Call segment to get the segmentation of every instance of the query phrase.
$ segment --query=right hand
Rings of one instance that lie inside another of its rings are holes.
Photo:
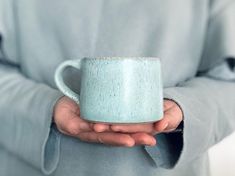
[[[118,132],[110,131],[102,132],[98,132],[93,129],[93,123],[89,122],[86,121],[80,118],[80,111],[79,107],[74,101],[69,98],[65,96],[61,98],[60,98],[56,104],[54,108],[54,113],[53,117],[59,131],[64,134],[75,137],[77,137],[82,140],[88,142],[93,142],[100,143],[117,146],[122,146],[131,147],[135,145],[146,145],[153,146],[157,143],[156,142],[155,138],[150,134],[142,132],[132,133],[133,134],[127,133]],[[107,125],[105,126],[109,126],[111,125]]]

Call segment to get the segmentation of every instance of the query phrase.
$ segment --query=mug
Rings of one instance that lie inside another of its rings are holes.
[[[94,58],[86,58],[75,60],[68,60],[59,65],[55,73],[55,81],[58,88],[67,96],[74,100],[80,107],[80,117],[86,120],[93,122],[130,124],[128,123],[141,123],[154,122],[160,120],[163,116],[163,93],[161,73],[161,66],[160,59],[152,57],[96,57]],[[66,85],[63,80],[63,71],[68,67],[73,67],[80,70],[80,74],[77,79],[81,84],[79,92],[75,92]]]

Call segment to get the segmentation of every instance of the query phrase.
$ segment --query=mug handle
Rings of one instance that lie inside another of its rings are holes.
[[[82,59],[78,60],[68,60],[60,64],[56,70],[55,75],[55,82],[59,90],[67,96],[73,100],[78,104],[79,104],[79,94],[76,93],[72,90],[64,83],[63,76],[62,76],[65,69],[66,68],[70,66],[79,70],[80,68],[81,70],[81,63]]]

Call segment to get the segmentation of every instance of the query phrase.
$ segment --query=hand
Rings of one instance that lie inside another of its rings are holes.
[[[180,107],[173,101],[169,100],[164,100],[164,115],[163,119],[157,122],[153,123],[140,124],[126,125],[112,125],[111,127],[107,125],[103,124],[97,124],[93,125],[93,129],[98,132],[111,131],[126,133],[135,133],[140,132],[154,135],[155,134],[165,132],[170,132],[175,130],[183,119],[183,114]]]
[[[155,145],[156,141],[155,140],[152,136],[145,133],[135,133],[131,134],[123,133],[119,133],[111,131],[98,132],[94,130],[93,131],[93,127],[92,123],[90,123],[80,118],[80,111],[79,107],[74,101],[69,98],[64,96],[60,99],[59,99],[54,108],[54,122],[56,123],[58,130],[62,133],[70,136],[77,137],[82,140],[88,142],[104,143],[105,144],[117,146],[122,146],[131,147],[135,145]],[[110,125],[105,125],[108,126]]]
[[[175,130],[179,125],[183,119],[183,113],[181,109],[177,103],[171,100],[164,100],[164,115],[163,119],[159,121],[154,124],[154,128],[158,133],[161,132],[171,132]]]

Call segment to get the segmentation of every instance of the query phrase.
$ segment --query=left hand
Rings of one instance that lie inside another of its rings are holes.
[[[136,133],[149,134],[154,135],[158,133],[169,132],[174,131],[178,126],[183,119],[183,114],[180,107],[173,101],[169,100],[164,100],[164,116],[161,120],[154,123],[139,124],[121,125],[110,125],[99,123],[94,124],[93,127],[94,131],[98,132],[111,131],[125,133]]]

